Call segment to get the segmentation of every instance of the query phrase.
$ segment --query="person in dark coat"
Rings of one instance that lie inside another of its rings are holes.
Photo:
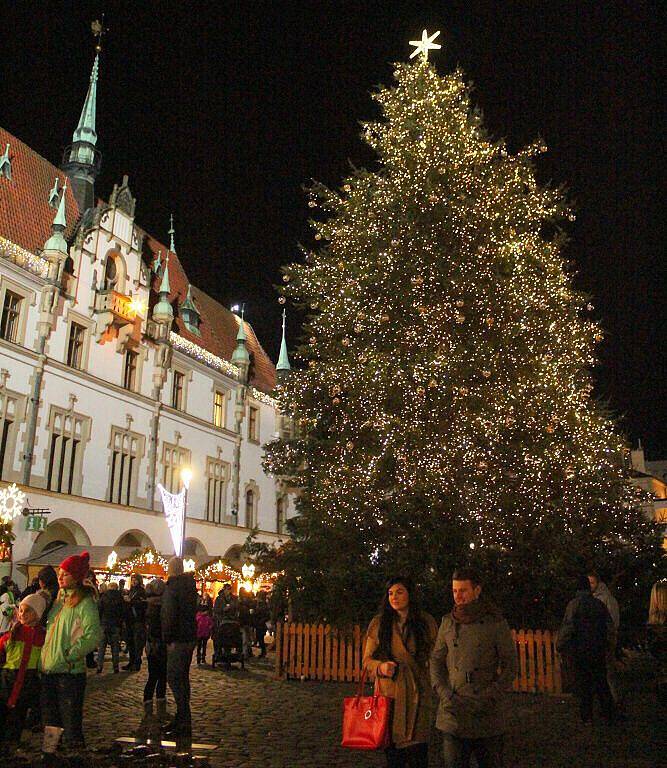
[[[146,586],[147,605],[146,616],[146,652],[148,667],[148,679],[145,686],[143,698],[145,715],[153,715],[153,698],[155,695],[156,712],[158,719],[164,723],[167,717],[166,698],[167,674],[167,648],[162,636],[161,611],[162,599],[165,589],[164,582],[156,578]]]
[[[557,641],[557,649],[572,666],[576,694],[579,701],[581,718],[584,723],[592,722],[594,696],[598,697],[602,710],[603,716],[609,723],[615,719],[615,707],[607,679],[607,661],[613,654],[616,642],[616,635],[612,618],[604,604],[593,596],[587,576],[582,574],[578,581],[575,597],[568,603]]]
[[[196,613],[198,596],[193,574],[184,572],[182,557],[172,557],[168,565],[168,579],[162,599],[161,612],[162,636],[167,648],[167,679],[176,703],[176,712],[174,720],[166,729],[166,735],[185,737],[191,736],[190,686],[189,674],[192,657],[196,642]]]
[[[107,644],[111,648],[113,672],[119,673],[119,659],[121,632],[125,608],[124,602],[117,583],[112,581],[107,585],[106,590],[101,593],[98,605],[102,630],[102,637],[97,656],[97,673],[99,674],[103,671],[104,660]]]
[[[127,626],[129,658],[129,663],[123,668],[132,671],[138,671],[141,667],[142,660],[146,639],[145,629],[146,599],[146,593],[143,584],[143,577],[139,574],[131,574],[130,588],[126,603],[125,619]]]
[[[516,661],[515,645],[508,625],[497,607],[482,596],[482,585],[479,575],[470,568],[456,570],[452,578],[452,588],[455,606],[442,620],[430,661],[431,683],[440,700],[436,723],[436,727],[443,733],[443,755],[446,768],[468,768],[472,754],[483,768],[501,768],[503,764],[504,738],[508,717],[503,701],[505,692],[511,685],[515,675]]]
[[[257,596],[255,605],[253,611],[252,617],[256,635],[256,641],[260,650],[260,658],[265,657],[267,652],[266,647],[265,637],[267,629],[267,623],[270,618],[270,610],[268,605],[266,592],[260,591]]]

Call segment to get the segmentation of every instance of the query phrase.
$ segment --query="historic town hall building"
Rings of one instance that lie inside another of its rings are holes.
[[[285,488],[261,470],[262,445],[291,426],[281,419],[272,396],[277,372],[248,323],[189,282],[175,245],[173,222],[168,247],[141,229],[135,219],[135,200],[125,177],[104,201],[95,197],[94,182],[100,168],[95,119],[99,56],[95,60],[81,118],[59,169],[0,127],[0,489],[15,481],[27,495],[29,508],[49,510],[45,531],[28,531],[24,517],[14,519],[13,561],[19,562],[59,543],[112,547],[152,547],[167,554],[173,550],[156,485],[178,492],[181,467],[191,467],[193,475],[189,493],[186,550],[202,560],[238,551],[252,528],[258,529],[258,540],[277,541],[293,508]],[[283,336],[277,375],[285,375],[290,368]]]

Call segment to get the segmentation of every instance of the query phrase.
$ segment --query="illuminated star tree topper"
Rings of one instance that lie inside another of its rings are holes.
[[[429,50],[439,50],[442,46],[433,42],[440,33],[440,31],[437,31],[430,36],[428,34],[426,29],[423,30],[421,40],[416,40],[410,41],[410,45],[415,47],[415,50],[411,53],[410,58],[414,58],[421,53],[425,61],[428,59],[428,54]]]

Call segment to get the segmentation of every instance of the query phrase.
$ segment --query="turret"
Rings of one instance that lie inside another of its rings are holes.
[[[66,200],[67,184],[65,183],[62,190],[56,214],[52,226],[52,231],[51,235],[45,243],[43,249],[42,256],[48,260],[49,266],[48,277],[53,284],[57,282],[60,270],[60,265],[64,262],[68,255],[68,246],[63,234],[67,226],[66,217]]]
[[[73,134],[72,143],[65,151],[63,159],[62,169],[70,179],[73,193],[81,212],[93,207],[95,202],[94,189],[94,182],[99,173],[101,164],[101,157],[99,152],[96,148],[97,139],[96,126],[96,98],[99,63],[99,45],[98,52],[95,57],[87,93],[77,127]]]
[[[244,324],[244,314],[242,310],[240,319],[238,317],[239,327],[236,338],[237,344],[230,361],[240,368],[243,384],[247,379],[250,362],[250,357],[247,348],[247,339]]]
[[[173,308],[169,302],[170,289],[169,276],[169,254],[167,254],[159,290],[159,301],[154,307],[152,313],[153,320],[158,323],[171,323],[173,320]]]

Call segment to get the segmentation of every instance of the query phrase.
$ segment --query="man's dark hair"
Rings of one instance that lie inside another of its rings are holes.
[[[452,580],[463,581],[470,581],[475,586],[482,586],[482,581],[479,573],[472,568],[468,567],[464,567],[462,568],[457,568],[452,575]]]

